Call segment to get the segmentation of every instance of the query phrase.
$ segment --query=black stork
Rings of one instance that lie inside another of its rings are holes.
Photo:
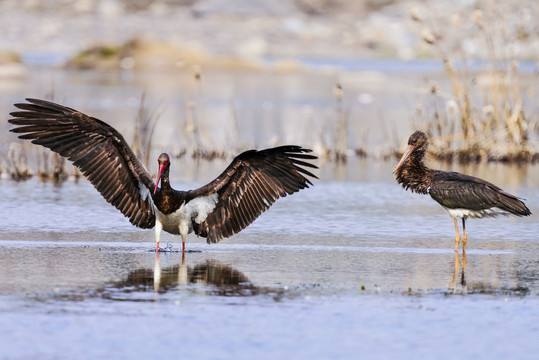
[[[455,241],[455,251],[457,251],[461,239],[458,226],[457,218],[462,218],[463,231],[462,244],[463,251],[465,251],[467,238],[464,221],[468,218],[480,218],[484,216],[495,216],[500,214],[522,216],[528,216],[532,213],[519,198],[504,191],[495,185],[482,179],[467,175],[454,172],[430,169],[423,163],[428,144],[428,138],[426,134],[420,131],[415,131],[409,138],[407,148],[394,170],[397,182],[401,184],[404,188],[420,194],[428,194],[449,212],[454,221],[456,234]]]
[[[272,148],[259,151],[253,150],[245,151],[236,157],[220,176],[203,187],[187,191],[174,190],[169,183],[170,158],[165,152],[158,157],[158,175],[155,184],[121,134],[108,124],[78,111],[49,101],[27,98],[28,103],[13,105],[22,111],[12,112],[9,122],[17,126],[10,131],[21,134],[19,138],[32,140],[32,143],[41,145],[67,158],[80,170],[107,201],[123,213],[133,225],[146,229],[155,227],[156,252],[158,251],[161,231],[181,235],[183,252],[187,234],[191,232],[206,238],[208,243],[216,243],[239,232],[250,224],[279,198],[313,185],[307,177],[318,178],[306,169],[318,167],[304,160],[313,160],[318,157],[308,154],[311,150],[291,145]]]

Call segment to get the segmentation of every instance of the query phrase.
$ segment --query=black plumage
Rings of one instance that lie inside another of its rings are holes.
[[[207,242],[217,242],[238,232],[250,224],[261,214],[268,209],[278,198],[286,196],[313,185],[306,176],[317,178],[303,167],[317,168],[306,160],[316,159],[313,155],[304,154],[311,151],[297,146],[282,146],[260,151],[250,150],[237,156],[222,174],[213,181],[203,187],[188,192],[189,198],[209,195],[214,192],[218,193],[218,201],[214,210],[198,227],[197,233],[207,237]]]
[[[141,188],[153,189],[154,183],[121,134],[107,124],[97,119],[85,115],[73,109],[50,102],[36,99],[27,99],[28,103],[14,105],[24,111],[12,112],[9,122],[18,126],[10,131],[21,134],[19,138],[32,140],[32,143],[44,146],[61,155],[73,162],[108,202],[112,204],[128,218],[132,224],[141,228],[152,228],[155,224],[155,216],[151,203],[151,199],[142,195]]]
[[[518,216],[528,216],[532,213],[519,198],[504,191],[496,185],[479,178],[454,172],[430,169],[424,165],[424,159],[428,144],[428,138],[426,134],[420,131],[416,131],[410,136],[407,149],[394,170],[397,182],[401,184],[404,188],[422,194],[428,194],[448,211],[454,220],[456,229],[455,248],[457,251],[460,239],[456,217],[462,218],[463,226],[463,250],[466,245],[465,218],[472,217],[495,216],[499,214],[512,214]]]
[[[445,207],[452,209],[460,208],[474,210],[485,210],[493,208],[498,208],[511,214],[519,216],[526,216],[531,215],[530,211],[520,199],[515,196],[504,191],[500,188],[493,184],[484,180],[475,177],[462,174],[456,172],[438,171],[434,175],[429,192],[432,198]]]
[[[219,177],[201,188],[188,191],[176,191],[170,186],[169,177],[170,159],[166,153],[159,156],[159,176],[155,183],[139,161],[121,134],[104,122],[67,107],[43,100],[27,99],[28,103],[14,105],[21,110],[10,114],[14,117],[8,121],[17,126],[10,131],[21,134],[20,139],[30,139],[33,143],[47,147],[72,161],[90,181],[106,200],[128,217],[132,224],[142,228],[151,228],[160,223],[156,230],[156,240],[158,248],[160,229],[176,234],[181,234],[185,243],[186,227],[207,238],[208,243],[215,243],[240,231],[250,224],[279,198],[313,185],[307,177],[318,178],[305,168],[318,169],[310,161],[318,157],[308,154],[312,151],[292,144],[259,151],[253,150],[246,151],[237,156]],[[194,199],[209,198],[207,206],[213,207],[207,214],[193,205],[194,210],[189,210],[190,224],[180,224],[174,214],[185,209]]]

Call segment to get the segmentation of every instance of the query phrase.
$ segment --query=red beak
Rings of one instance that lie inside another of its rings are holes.
[[[163,172],[166,166],[166,164],[159,164],[159,170],[155,187],[154,191],[154,195],[157,192],[158,186]]]
[[[404,164],[409,157],[411,153],[415,150],[415,146],[411,145],[409,145],[398,163],[395,168],[393,172],[394,173]]]

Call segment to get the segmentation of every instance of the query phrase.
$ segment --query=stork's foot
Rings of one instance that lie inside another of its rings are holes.
[[[182,249],[175,249],[171,246],[166,246],[168,247],[164,247],[154,248],[146,251],[149,251],[147,252],[162,253],[201,253],[204,251],[200,250],[194,250],[190,249],[188,250],[182,251]]]
[[[173,246],[170,241],[167,241],[167,243],[165,247],[160,247],[158,242],[157,244],[156,242],[156,246],[155,251],[156,253],[161,252],[173,252]]]
[[[153,249],[147,251],[152,252],[153,252],[157,254],[158,253],[165,253],[172,252],[172,251],[166,248],[158,247],[160,248],[157,248]]]

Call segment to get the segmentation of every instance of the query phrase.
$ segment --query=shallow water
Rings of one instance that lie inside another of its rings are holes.
[[[184,258],[179,251],[179,238],[164,233],[162,241],[171,243],[173,251],[154,255],[153,231],[136,229],[117,211],[105,202],[86,180],[68,181],[58,185],[31,180],[24,182],[0,181],[0,263],[0,359],[153,358],[159,358],[248,359],[302,358],[306,359],[416,357],[443,359],[459,357],[500,358],[535,358],[539,347],[539,274],[539,221],[537,215],[526,218],[505,217],[467,221],[468,252],[454,256],[452,219],[430,198],[406,192],[395,183],[391,174],[393,164],[369,160],[352,160],[343,168],[323,164],[314,187],[279,201],[243,232],[212,246],[190,234]],[[485,177],[511,192],[526,198],[531,211],[539,200],[536,167],[518,168],[492,164],[458,170]],[[223,168],[219,162],[201,163],[193,170],[188,160],[176,160],[173,165],[173,187],[185,189],[203,184]]]
[[[213,246],[190,234],[184,258],[179,251],[179,238],[163,233],[162,243],[170,242],[173,250],[155,255],[153,230],[136,229],[83,179],[59,184],[39,182],[36,178],[21,183],[0,178],[0,359],[158,358],[237,359],[407,358],[535,358],[539,348],[539,236],[539,223],[535,206],[539,201],[539,167],[481,163],[463,167],[429,163],[434,167],[460,171],[486,179],[525,199],[534,215],[527,218],[505,217],[467,221],[468,251],[455,257],[453,223],[445,211],[428,197],[406,192],[394,182],[391,162],[351,157],[345,166],[321,162],[315,187],[281,200],[244,231]],[[262,147],[285,142],[299,143],[315,148],[330,139],[335,112],[334,83],[343,83],[345,110],[349,117],[349,148],[368,147],[371,155],[380,155],[392,131],[405,138],[410,130],[416,103],[428,92],[430,82],[419,76],[397,74],[383,67],[374,72],[349,73],[323,72],[302,74],[202,72],[202,83],[195,83],[189,71],[167,74],[148,72],[77,72],[31,68],[26,78],[7,80],[0,85],[0,112],[7,113],[26,96],[41,97],[55,93],[55,99],[107,121],[132,140],[132,120],[136,116],[142,92],[146,92],[147,108],[164,110],[157,126],[154,152],[178,153],[189,142],[182,133],[189,101],[195,102],[200,112],[206,142],[229,145],[231,137],[243,140],[237,147]],[[171,176],[174,188],[187,189],[202,185],[219,174],[230,160],[196,161],[186,158],[174,159]],[[4,161],[9,142],[15,139],[8,124],[0,122],[0,161]],[[232,117],[237,121],[239,134],[209,131],[229,127]],[[26,152],[33,169],[41,153],[28,145]],[[536,102],[529,100],[527,114],[535,114]]]

